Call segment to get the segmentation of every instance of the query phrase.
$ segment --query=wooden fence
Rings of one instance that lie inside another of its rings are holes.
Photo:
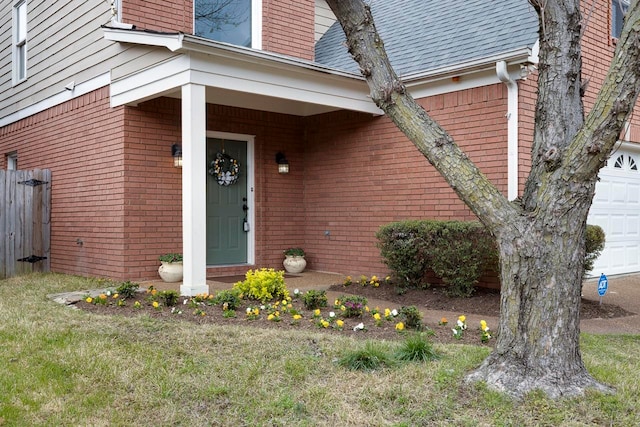
[[[50,266],[51,171],[47,170],[19,171],[6,170],[0,170],[0,279],[36,271],[50,271]]]

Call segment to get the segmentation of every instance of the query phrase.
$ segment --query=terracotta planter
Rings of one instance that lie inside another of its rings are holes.
[[[303,272],[306,267],[306,261],[303,256],[298,256],[286,255],[286,259],[282,262],[285,269],[288,273],[295,274]]]
[[[161,260],[161,265],[158,270],[159,275],[164,282],[170,282],[168,283],[178,282],[182,281],[183,277],[183,262],[162,262]]]

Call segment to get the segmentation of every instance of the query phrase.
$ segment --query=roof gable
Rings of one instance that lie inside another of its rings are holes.
[[[370,0],[370,4],[377,28],[384,42],[390,61],[399,75],[408,75],[452,66],[473,60],[490,57],[523,48],[532,48],[538,37],[538,21],[536,13],[526,0],[468,0],[460,1],[424,0]],[[328,66],[346,71],[358,72],[357,65],[348,53],[345,44],[345,35],[337,21],[316,44],[316,62]]]

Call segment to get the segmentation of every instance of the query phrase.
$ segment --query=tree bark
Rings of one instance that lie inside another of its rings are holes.
[[[496,238],[500,253],[501,277],[501,317],[495,349],[477,370],[468,375],[468,381],[486,381],[489,386],[519,398],[531,390],[540,389],[552,397],[580,395],[588,388],[612,391],[591,377],[583,364],[579,347],[579,314],[583,269],[586,220],[594,193],[597,173],[607,159],[636,100],[640,89],[640,8],[637,0],[632,1],[610,71],[596,103],[585,122],[581,97],[581,20],[579,0],[529,0],[540,16],[540,54],[539,87],[532,157],[533,166],[521,202],[509,202],[466,156],[443,129],[410,96],[390,65],[369,9],[361,0],[327,0],[346,33],[349,51],[357,62],[371,90],[372,99],[417,147]]]

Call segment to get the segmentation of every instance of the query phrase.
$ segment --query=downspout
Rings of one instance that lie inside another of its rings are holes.
[[[507,86],[508,92],[508,107],[506,115],[508,122],[508,160],[507,164],[508,168],[508,186],[507,193],[509,201],[517,198],[519,189],[518,168],[518,125],[519,121],[518,114],[518,85],[510,76],[508,72],[506,61],[500,61],[496,63],[496,72],[498,79]]]

